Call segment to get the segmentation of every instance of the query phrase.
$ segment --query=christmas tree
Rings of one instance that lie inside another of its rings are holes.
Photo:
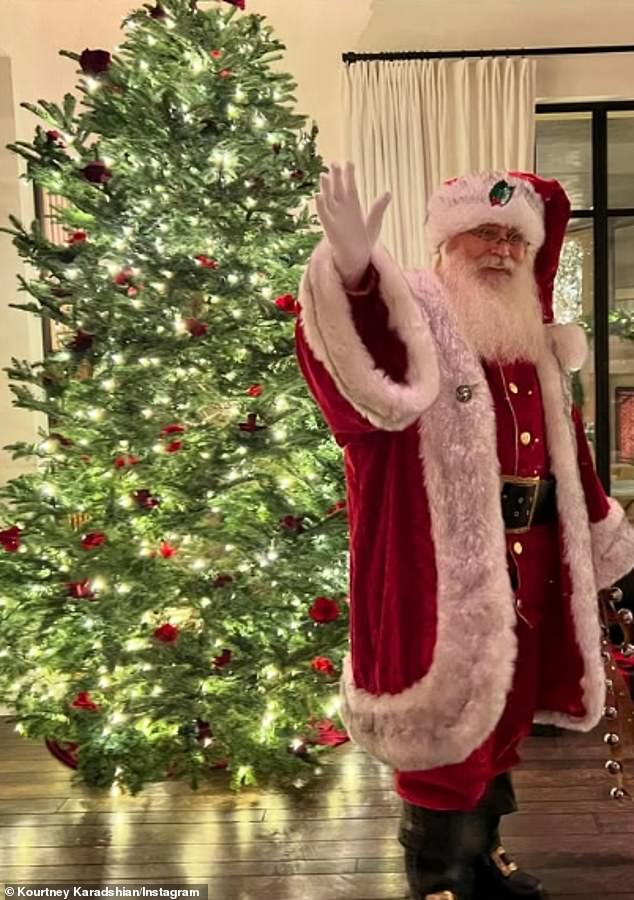
[[[52,221],[63,228],[64,242],[54,241],[38,222],[28,229],[15,219],[10,233],[32,276],[21,279],[25,310],[52,323],[57,344],[40,364],[14,360],[9,371],[16,405],[45,415],[48,426],[37,445],[12,444],[13,454],[34,459],[33,471],[12,481],[0,493],[0,700],[14,709],[20,733],[77,748],[78,772],[91,785],[117,784],[136,792],[146,781],[178,776],[196,783],[215,767],[228,766],[234,786],[269,776],[296,779],[311,774],[337,707],[337,682],[346,641],[346,520],[340,457],[300,379],[292,347],[299,277],[317,237],[306,200],[315,192],[322,165],[315,149],[315,132],[294,109],[293,79],[271,66],[284,50],[262,17],[243,11],[244,0],[163,0],[132,13],[124,22],[125,41],[114,51],[63,52],[80,67],[78,95],[29,107],[44,123],[32,140],[12,147],[26,160],[26,177],[52,200]]]

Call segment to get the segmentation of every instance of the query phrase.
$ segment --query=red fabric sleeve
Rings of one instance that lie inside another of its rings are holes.
[[[597,475],[584,428],[581,413],[577,407],[573,407],[572,416],[576,435],[578,464],[590,522],[595,523],[604,519],[609,511],[609,500]]]
[[[405,346],[395,332],[389,328],[387,308],[381,298],[379,288],[379,275],[373,267],[369,267],[360,290],[347,294],[352,317],[358,336],[373,359],[375,368],[383,370],[394,382],[406,383],[407,353]],[[338,443],[343,447],[353,438],[378,430],[376,426],[363,416],[338,390],[332,377],[321,362],[315,358],[306,339],[300,319],[296,327],[296,352],[300,368],[309,388]]]

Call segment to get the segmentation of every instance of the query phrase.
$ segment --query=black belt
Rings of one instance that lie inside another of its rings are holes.
[[[556,519],[557,512],[556,497],[556,481],[553,475],[545,479],[533,479],[501,475],[501,497],[502,513],[505,527],[508,532],[518,532],[527,531],[534,525],[548,524]]]

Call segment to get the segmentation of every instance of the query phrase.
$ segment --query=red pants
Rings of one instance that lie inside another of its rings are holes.
[[[525,534],[507,535],[510,574],[516,590],[518,652],[512,686],[504,712],[496,728],[480,747],[461,763],[423,771],[395,772],[395,785],[397,793],[411,804],[439,811],[468,811],[474,808],[482,797],[489,783],[499,774],[510,770],[519,763],[518,746],[530,731],[538,702],[540,645],[545,613],[549,606],[560,602],[560,559],[557,524],[535,527]]]

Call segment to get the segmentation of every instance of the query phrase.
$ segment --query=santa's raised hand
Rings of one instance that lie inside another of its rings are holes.
[[[353,164],[349,162],[343,166],[337,162],[331,165],[328,173],[320,176],[321,191],[316,198],[317,211],[332,252],[334,261],[345,287],[351,291],[358,287],[369,264],[373,247],[379,236],[384,215],[391,198],[390,193],[385,193],[373,203],[367,217],[363,213],[356,183]]]

